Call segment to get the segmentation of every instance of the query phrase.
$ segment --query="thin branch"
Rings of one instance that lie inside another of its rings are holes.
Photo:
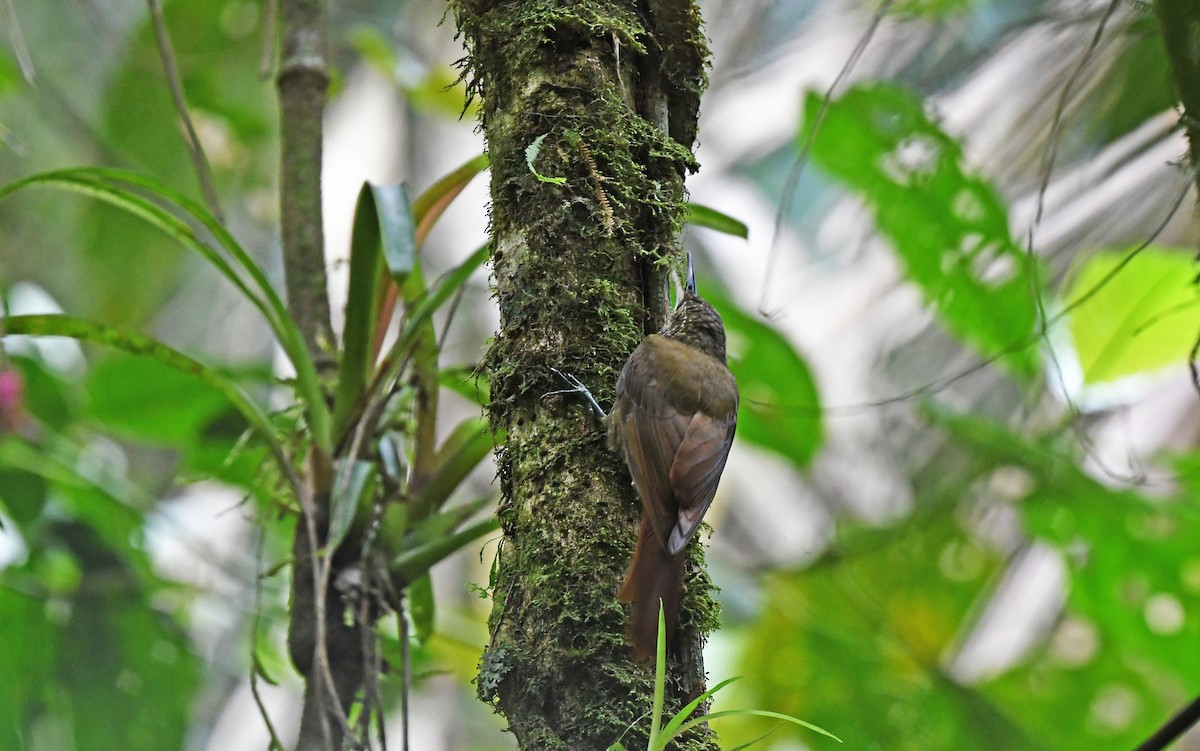
[[[858,41],[837,75],[824,94],[818,111],[808,130],[808,135],[785,181],[773,227],[772,240],[768,253],[762,291],[758,305],[758,312],[771,320],[775,314],[765,309],[768,281],[773,275],[773,264],[782,228],[789,215],[796,188],[806,166],[817,136],[835,94],[861,58],[895,0],[883,0],[873,15],[871,22]]]
[[[1149,738],[1135,749],[1135,751],[1160,751],[1182,736],[1186,731],[1200,721],[1200,697],[1197,697],[1168,721]]]
[[[1079,78],[1099,46],[1108,22],[1122,0],[1110,0],[1098,23],[1090,43],[1061,90],[1054,113],[1047,147],[1043,154],[1043,159],[1041,167],[1042,175],[1038,190],[1034,222],[1034,226],[1039,225],[1043,214],[1045,196],[1053,171],[1057,156],[1061,134],[1062,120],[1071,95]],[[1030,245],[1032,246],[1032,228],[1030,234]]]
[[[284,751],[285,748],[280,739],[259,692],[258,685],[258,644],[262,607],[262,573],[265,533],[260,525],[256,545],[254,595],[254,615],[252,620],[250,689],[256,706],[269,734],[269,751]]]
[[[219,221],[223,221],[223,213],[219,204],[210,165],[204,152],[195,129],[184,98],[180,76],[159,0],[147,0],[155,32],[156,40],[168,86],[176,109],[184,128],[185,139],[202,192],[210,210]]]

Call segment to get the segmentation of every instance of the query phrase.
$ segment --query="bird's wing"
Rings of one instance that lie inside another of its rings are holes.
[[[667,542],[668,552],[674,554],[682,550],[695,532],[713,499],[733,441],[736,424],[733,416],[714,417],[698,411],[691,417],[669,469],[669,479],[678,507],[678,514]]]
[[[682,414],[665,403],[661,393],[661,384],[654,379],[647,379],[637,394],[631,394],[627,412],[624,416],[626,457],[634,485],[660,542],[665,548],[676,524],[677,511],[674,505],[670,470],[678,449],[684,440],[692,415]]]

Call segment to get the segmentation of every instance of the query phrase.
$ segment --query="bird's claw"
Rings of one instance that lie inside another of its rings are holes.
[[[590,409],[603,421],[607,416],[606,412],[602,409],[588,388],[576,377],[570,373],[566,373],[556,368],[552,367],[550,369],[571,386],[571,388],[547,392],[541,396],[544,398],[551,395],[575,393],[581,394],[588,402]]]

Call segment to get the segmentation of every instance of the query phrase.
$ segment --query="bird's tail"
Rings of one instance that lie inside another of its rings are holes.
[[[671,555],[657,538],[649,520],[643,515],[639,527],[638,539],[628,573],[618,595],[620,601],[633,603],[628,631],[633,650],[634,659],[638,661],[652,661],[656,656],[659,604],[662,603],[668,651],[676,654],[678,650],[677,635],[680,604],[683,592],[683,566],[685,554]]]

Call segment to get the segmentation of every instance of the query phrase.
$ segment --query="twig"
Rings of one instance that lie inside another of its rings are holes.
[[[1111,0],[1100,19],[1091,41],[1063,87],[1055,108],[1047,147],[1043,155],[1041,180],[1039,185],[1034,223],[1034,227],[1040,223],[1044,207],[1044,199],[1050,181],[1057,155],[1063,116],[1068,102],[1077,81],[1094,53],[1098,48],[1107,24],[1121,0]],[[1032,229],[1030,235],[1030,243],[1032,247]]]
[[[1169,720],[1149,738],[1135,749],[1135,751],[1161,751],[1181,736],[1200,720],[1200,697],[1197,697]]]
[[[211,168],[196,132],[185,101],[175,58],[159,0],[147,0],[155,32],[156,40],[168,86],[176,109],[184,128],[185,139],[202,192],[211,212],[219,221],[223,221],[223,213],[220,206],[214,184]]]
[[[254,615],[252,623],[251,646],[251,663],[250,688],[254,701],[268,731],[270,738],[269,751],[285,751],[285,747],[279,738],[258,690],[258,663],[257,652],[262,605],[262,575],[263,551],[265,535],[260,525],[257,538],[255,561]]]
[[[773,262],[782,227],[789,215],[794,194],[813,147],[819,130],[832,102],[832,97],[860,59],[895,0],[883,0],[875,12],[869,25],[823,96],[820,107],[808,130],[808,135],[785,181],[774,223],[771,246],[768,250],[762,293],[757,307],[759,313],[769,318],[774,316],[764,308],[769,280],[773,274]]]

